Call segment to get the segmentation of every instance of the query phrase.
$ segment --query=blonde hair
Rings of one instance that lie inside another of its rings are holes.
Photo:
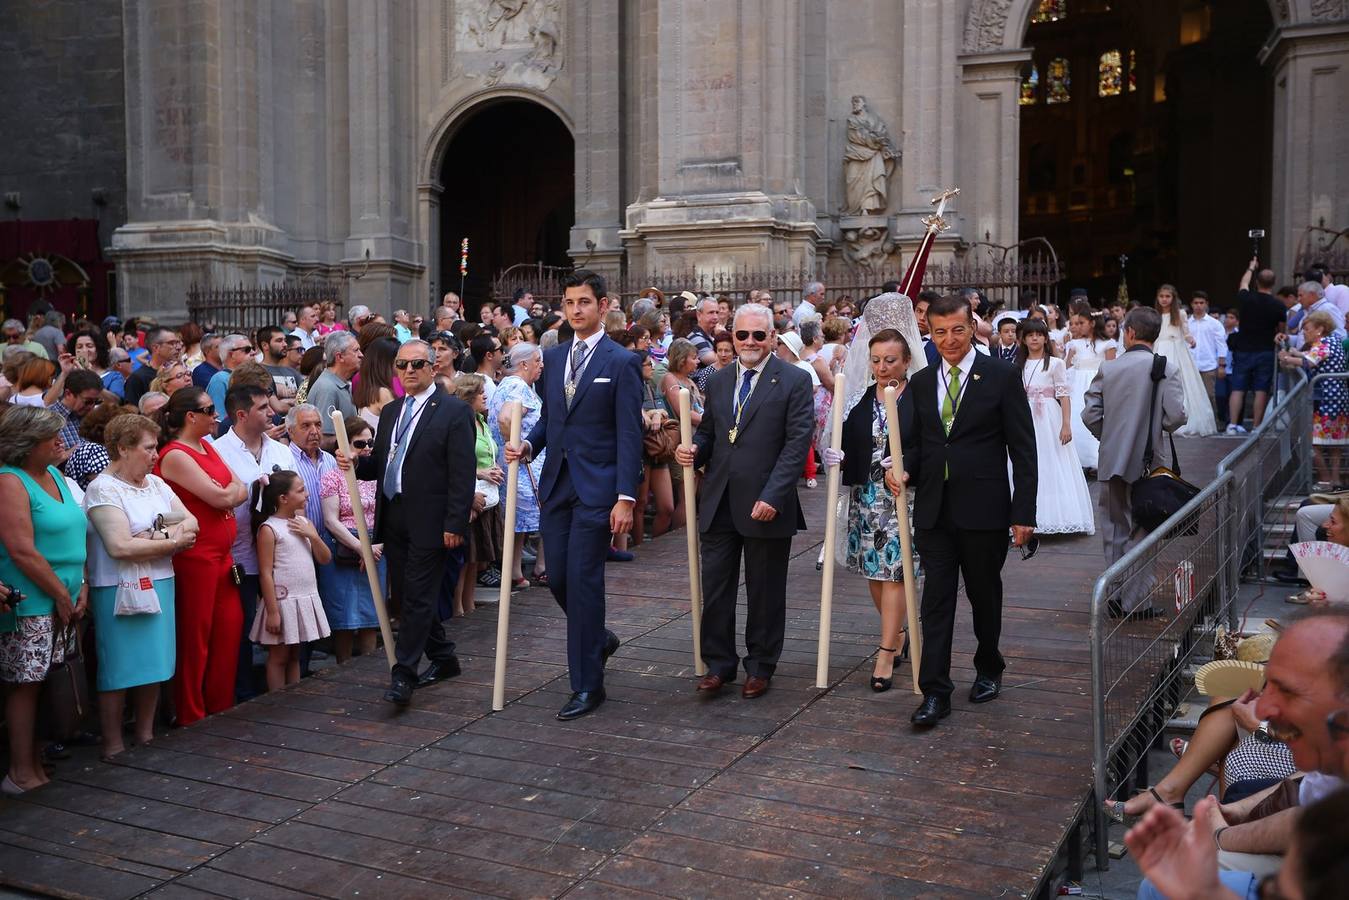
[[[1334,320],[1329,313],[1323,310],[1317,310],[1307,315],[1303,320],[1303,325],[1311,325],[1319,329],[1322,333],[1323,337],[1331,335],[1335,330],[1336,326]]]

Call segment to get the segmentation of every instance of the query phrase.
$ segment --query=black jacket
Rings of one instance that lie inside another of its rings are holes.
[[[848,486],[865,484],[870,480],[872,449],[872,425],[877,397],[877,386],[872,384],[844,420],[841,439],[841,448],[845,456],[841,469],[841,482]],[[900,422],[902,443],[905,449],[913,439],[913,408],[911,400],[912,387],[908,386],[897,400],[897,410]]]

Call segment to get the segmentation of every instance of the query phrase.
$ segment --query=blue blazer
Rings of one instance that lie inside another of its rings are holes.
[[[547,503],[555,487],[564,460],[567,464],[574,488],[583,505],[610,508],[620,495],[636,498],[642,475],[642,414],[643,391],[639,355],[622,347],[606,336],[600,339],[585,366],[571,406],[567,407],[564,391],[567,361],[573,346],[572,340],[544,352],[540,392],[543,402],[541,414],[527,438],[534,456],[548,448],[539,486],[539,501]]]

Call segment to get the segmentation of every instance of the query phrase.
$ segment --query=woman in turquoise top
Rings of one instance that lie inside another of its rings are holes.
[[[38,696],[51,666],[64,661],[69,628],[83,616],[87,605],[87,589],[84,582],[87,520],[56,467],[68,455],[60,434],[66,420],[60,414],[38,407],[10,407],[0,419],[0,580],[25,595],[12,611],[0,613],[0,679],[7,683],[6,717],[10,746],[10,769],[0,786],[5,794],[19,794],[48,782],[37,752],[34,727]]]

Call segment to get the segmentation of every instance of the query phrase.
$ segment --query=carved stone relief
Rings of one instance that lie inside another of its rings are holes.
[[[455,23],[454,64],[459,73],[469,77],[481,78],[488,87],[503,84],[523,85],[542,90],[550,86],[563,66],[564,58],[561,52],[562,20],[561,0],[459,0],[455,7]]]
[[[869,275],[878,275],[885,267],[896,245],[890,237],[888,222],[882,217],[859,217],[858,219],[842,221],[843,255],[848,265]]]
[[[1335,21],[1349,18],[1349,0],[1312,0],[1310,10],[1311,18],[1318,21]]]
[[[964,39],[964,45],[967,52],[989,51],[999,49],[1003,46],[1006,32],[1008,15],[1012,0],[974,0],[968,14]]]

